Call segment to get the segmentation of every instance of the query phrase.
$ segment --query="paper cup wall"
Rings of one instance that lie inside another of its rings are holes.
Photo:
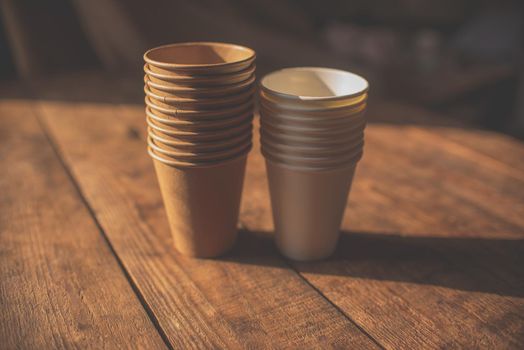
[[[277,246],[284,255],[295,260],[315,260],[328,257],[335,249],[341,222],[356,166],[363,153],[366,105],[368,84],[366,80],[352,73],[328,68],[304,67],[285,69],[271,73],[261,80],[259,93],[261,120],[261,148],[266,161]]]
[[[144,53],[144,90],[146,97],[146,119],[148,126],[148,151],[153,159],[176,250],[186,255],[198,257],[213,257],[225,253],[234,243],[237,232],[237,223],[247,155],[252,145],[252,125],[255,85],[255,52],[248,48],[233,44],[201,42],[160,46]]]

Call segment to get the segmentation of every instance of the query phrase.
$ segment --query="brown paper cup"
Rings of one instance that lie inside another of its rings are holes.
[[[240,83],[249,79],[254,75],[257,65],[253,64],[245,69],[234,73],[225,74],[203,75],[194,75],[173,74],[169,75],[152,72],[147,63],[144,67],[144,71],[151,82],[179,88],[195,88],[221,86]]]
[[[227,149],[248,140],[252,140],[252,132],[251,132],[222,140],[203,142],[179,141],[181,140],[175,141],[159,136],[150,128],[148,128],[148,136],[152,138],[160,148],[169,147],[175,150],[190,152],[202,152],[200,153],[210,152]]]
[[[228,96],[234,94],[242,93],[244,91],[248,90],[254,86],[255,77],[254,75],[245,81],[236,84],[222,85],[211,87],[200,87],[196,88],[175,86],[157,83],[152,81],[146,76],[144,80],[146,85],[152,93],[162,96],[180,98],[198,98],[200,97],[205,98],[223,96]]]
[[[209,110],[225,108],[246,103],[254,98],[254,87],[248,90],[233,96],[209,98],[178,98],[161,96],[151,92],[147,86],[145,86],[144,91],[150,102],[155,105],[161,107],[175,110],[182,109],[198,109]]]
[[[255,61],[255,52],[251,49],[238,45],[224,43],[208,42],[189,42],[160,46],[147,51],[144,55],[144,59],[149,65],[151,71],[163,74],[171,74],[181,72],[185,74],[191,73],[200,74],[216,74],[236,72],[248,67]]]
[[[165,128],[153,121],[148,117],[146,117],[147,124],[154,132],[157,136],[174,141],[185,141],[200,142],[224,140],[244,134],[244,135],[252,132],[252,124],[251,119],[248,119],[244,122],[236,126],[218,130],[211,130],[207,132],[185,131]]]
[[[145,102],[146,106],[152,109],[157,116],[167,119],[180,120],[201,120],[222,119],[229,118],[248,111],[253,111],[254,107],[254,101],[250,100],[245,103],[225,108],[214,110],[201,110],[197,109],[191,110],[189,109],[185,110],[160,107],[150,101],[150,100],[146,95]]]
[[[175,247],[181,254],[203,258],[214,257],[224,254],[233,245],[237,235],[237,224],[246,163],[246,155],[231,160],[206,167],[191,167],[187,168],[170,165],[167,161],[151,152],[164,203]]]
[[[175,149],[157,142],[150,135],[148,138],[148,146],[156,153],[167,158],[171,158],[175,160],[196,162],[207,161],[205,162],[214,161],[218,161],[230,158],[241,153],[248,153],[252,146],[251,139],[248,139],[232,147],[220,150],[219,149],[208,152],[190,151],[183,151]]]
[[[266,164],[275,229],[277,245],[282,254],[291,259],[301,261],[306,261],[322,259],[328,257],[334,252],[339,236],[339,230],[356,166],[352,164],[341,168],[325,171],[299,171],[266,159]]]
[[[150,108],[146,108],[146,115],[159,126],[167,129],[176,131],[178,130],[201,131],[222,129],[238,125],[253,119],[253,114],[251,111],[237,116],[225,119],[209,120],[179,120],[167,119],[157,116]]]

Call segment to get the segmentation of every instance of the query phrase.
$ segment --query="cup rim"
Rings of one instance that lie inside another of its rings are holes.
[[[285,153],[292,152],[290,153],[301,152],[313,155],[327,155],[331,154],[335,155],[358,147],[363,147],[364,142],[364,138],[359,136],[342,143],[318,147],[314,145],[297,145],[286,143],[284,143],[268,134],[261,133],[260,139],[260,143],[268,145],[271,147],[278,149]]]
[[[254,61],[251,65],[244,69],[235,72],[231,72],[211,74],[184,74],[170,75],[152,71],[151,70],[148,63],[144,64],[144,71],[146,76],[150,77],[174,84],[194,84],[198,85],[207,83],[213,85],[218,82],[225,81],[240,77],[246,76],[246,78],[240,81],[247,80],[250,76],[255,74],[256,68]],[[226,84],[215,84],[218,85],[228,85]]]
[[[264,98],[259,94],[259,102],[260,108],[265,110],[269,113],[283,115],[291,115],[297,118],[299,117],[305,119],[316,119],[321,114],[323,119],[340,119],[345,118],[348,114],[352,115],[355,113],[359,113],[367,109],[367,96],[360,101],[354,104],[329,108],[320,108],[308,109],[298,108],[300,109],[288,108],[283,105],[272,102]]]
[[[157,155],[148,145],[147,150],[149,154],[153,159],[166,165],[178,168],[207,168],[220,166],[225,165],[230,162],[239,161],[243,159],[241,158],[246,158],[250,150],[248,150],[244,153],[240,153],[230,158],[211,162],[207,161],[198,162],[176,161]]]
[[[221,68],[229,67],[241,64],[247,62],[256,58],[256,54],[253,49],[243,46],[235,44],[219,42],[202,41],[200,42],[196,41],[194,42],[186,42],[162,45],[153,48],[146,51],[143,56],[145,62],[154,66],[162,68],[175,70],[194,69],[211,69],[220,67]],[[227,62],[202,64],[176,63],[164,62],[156,60],[150,57],[151,55],[159,50],[170,48],[180,48],[188,46],[215,47],[226,47],[236,49],[240,51],[245,51],[248,53],[247,57],[239,60]]]
[[[326,170],[338,168],[342,167],[348,164],[352,164],[356,165],[360,160],[363,156],[363,152],[356,154],[355,157],[341,161],[322,164],[313,164],[305,162],[305,163],[283,160],[279,159],[265,149],[261,149],[262,154],[266,160],[270,160],[276,163],[285,165],[291,168],[307,170]]]
[[[365,117],[365,109],[354,113],[350,115],[349,114],[344,117],[330,118],[325,118],[321,116],[317,118],[309,118],[303,119],[298,116],[291,116],[283,114],[276,114],[268,113],[260,104],[259,109],[259,113],[262,119],[264,119],[270,123],[274,124],[278,122],[278,124],[283,126],[286,125],[292,127],[311,129],[327,129],[341,127],[343,128],[349,125],[367,121]]]
[[[341,137],[345,135],[361,128],[364,130],[367,124],[367,120],[363,118],[362,120],[342,127],[338,125],[326,127],[299,127],[282,124],[278,125],[271,121],[266,120],[262,117],[260,120],[260,129],[269,129],[268,132],[272,134],[272,130],[280,134],[284,134],[288,133],[295,134],[295,136],[319,136],[331,138]]]
[[[248,88],[240,94],[230,96],[226,99],[219,96],[218,97],[196,98],[178,98],[158,95],[150,91],[148,86],[145,84],[144,89],[145,94],[151,99],[157,100],[162,103],[170,105],[171,104],[176,104],[192,106],[196,105],[199,106],[219,106],[226,105],[240,101],[244,101],[253,98],[255,91],[255,87]]]
[[[273,155],[275,158],[287,161],[311,164],[322,164],[326,163],[329,164],[350,159],[363,152],[365,142],[362,140],[344,152],[332,154],[315,154],[314,156],[291,153],[278,148],[271,144],[265,143],[261,143],[261,147],[267,152]]]
[[[216,116],[220,116],[227,115],[221,118],[225,118],[232,112],[245,111],[241,108],[245,108],[245,110],[253,110],[254,106],[254,101],[249,101],[249,103],[241,103],[235,106],[230,106],[222,108],[215,110],[173,109],[165,107],[159,106],[150,101],[149,97],[145,95],[145,104],[152,109],[160,112],[165,114],[172,115],[176,117],[182,117],[182,116],[191,118],[194,117],[201,117],[206,116],[212,118],[220,118]]]
[[[285,100],[281,99],[280,101],[273,101],[268,93],[261,88],[259,83],[259,87],[258,95],[263,104],[270,105],[276,109],[283,111],[290,111],[309,114],[324,113],[329,112],[336,113],[360,104],[364,102],[367,103],[368,97],[368,93],[366,92],[360,95],[351,97],[346,99],[343,99],[324,101],[302,100],[298,99],[293,100],[291,99]],[[344,103],[344,100],[351,100],[350,103]],[[358,99],[357,102],[353,100]]]
[[[275,160],[264,156],[265,161],[272,163],[275,165],[283,167],[293,171],[306,172],[310,173],[319,172],[323,172],[334,171],[348,167],[356,167],[358,162],[359,161],[351,162],[337,166],[329,167],[313,167],[297,166],[284,163]]]
[[[223,85],[217,85],[210,87],[203,88],[179,87],[175,87],[161,84],[151,81],[149,77],[145,74],[144,79],[145,85],[167,93],[192,94],[203,95],[208,94],[212,94],[218,91],[220,92],[229,89],[229,91],[223,94],[215,95],[216,96],[221,96],[230,94],[246,88],[255,83],[256,79],[255,75],[250,76],[245,80],[238,83],[227,84]]]
[[[308,136],[300,135],[287,135],[281,132],[274,132],[272,131],[270,132],[272,136],[292,142],[303,143],[314,145],[323,145],[325,146],[344,143],[347,139],[343,134],[339,135],[336,135],[336,137],[318,137],[318,135],[306,135]],[[268,133],[267,128],[264,132]],[[364,133],[362,131],[357,134]],[[259,129],[262,130],[262,128]]]
[[[294,67],[281,69],[270,73],[264,76],[260,81],[260,86],[262,91],[266,92],[270,95],[276,96],[283,99],[293,101],[325,102],[332,101],[336,101],[350,98],[358,96],[368,92],[369,88],[369,84],[366,79],[354,73],[338,69],[323,67],[305,66],[307,67]],[[308,96],[292,94],[272,89],[266,86],[267,80],[277,75],[296,72],[299,71],[318,71],[331,72],[345,75],[357,80],[362,84],[361,88],[354,92],[340,94],[333,96]]]
[[[146,115],[159,123],[164,124],[168,126],[175,127],[194,127],[202,129],[216,128],[222,126],[229,126],[230,124],[234,124],[240,121],[241,122],[248,119],[253,119],[253,111],[247,111],[229,118],[214,119],[208,120],[182,120],[184,121],[170,119],[166,119],[158,116],[152,111],[150,107],[145,107]],[[202,128],[202,124],[206,127]]]
[[[236,135],[240,134],[244,132],[252,132],[252,121],[250,120],[241,123],[234,127],[219,129],[219,133],[215,131],[211,132],[181,131],[177,131],[177,132],[159,127],[155,124],[151,123],[148,117],[146,117],[146,124],[154,130],[159,132],[165,134],[175,137],[184,138],[191,138],[195,140],[202,140],[207,138],[207,133],[211,134],[219,139],[221,137],[228,137],[232,135]]]
[[[324,148],[336,147],[347,143],[348,138],[341,138],[333,140],[331,139],[317,139],[307,138],[296,137],[292,138],[288,137],[277,136],[273,133],[269,133],[260,129],[259,133],[265,137],[269,135],[270,138],[278,140],[281,144],[287,144],[291,146],[295,146],[296,144],[313,147]],[[365,134],[362,132],[358,134],[351,137],[350,139],[363,138]],[[301,147],[300,145],[296,147]]]
[[[156,141],[175,148],[186,149],[194,149],[195,151],[210,148],[216,148],[216,145],[228,145],[240,143],[245,139],[252,139],[253,135],[252,131],[246,134],[235,135],[230,138],[226,141],[208,141],[198,142],[176,141],[167,139],[157,135],[152,129],[148,127],[148,136],[152,137]]]
[[[171,158],[182,160],[198,160],[196,161],[219,159],[223,158],[227,158],[228,156],[236,154],[241,151],[252,147],[252,141],[248,140],[247,142],[241,143],[233,147],[220,150],[216,152],[197,152],[199,151],[191,152],[180,152],[162,149],[148,134],[147,144],[156,152]]]

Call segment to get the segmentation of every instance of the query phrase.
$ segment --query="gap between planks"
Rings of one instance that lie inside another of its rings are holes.
[[[66,162],[49,130],[42,119],[39,111],[35,111],[37,121],[44,134],[63,169],[73,186],[78,195],[81,202],[86,208],[93,219],[94,223],[117,262],[125,277],[138,299],[140,303],[146,312],[150,320],[155,327],[162,339],[168,349],[174,350],[174,348],[170,342],[166,334],[160,325],[158,320],[153,311],[132,279],[120,258],[116,252],[100,223],[93,209],[84,195],[78,183]]]

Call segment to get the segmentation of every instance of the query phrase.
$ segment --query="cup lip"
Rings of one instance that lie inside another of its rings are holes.
[[[259,132],[261,136],[266,137],[266,135],[270,135],[269,138],[281,140],[285,140],[286,143],[282,142],[282,144],[289,144],[290,146],[294,146],[296,144],[304,145],[306,148],[309,144],[310,147],[327,148],[340,146],[346,144],[348,139],[347,138],[331,139],[313,139],[313,142],[311,137],[306,138],[296,137],[283,137],[280,135],[275,136],[275,133],[269,133],[260,129]],[[353,137],[357,138],[363,138],[364,134],[360,133],[360,134]],[[301,147],[300,145],[296,147]]]
[[[196,41],[194,42],[187,42],[168,44],[155,47],[146,51],[143,56],[145,62],[146,62],[157,67],[176,70],[191,69],[201,69],[223,67],[228,67],[233,66],[247,62],[256,58],[256,54],[254,50],[250,48],[236,44],[220,42],[200,41]],[[175,48],[186,47],[188,46],[217,47],[226,47],[248,52],[247,57],[239,60],[228,62],[201,64],[173,63],[158,61],[149,57],[153,53],[156,51],[168,48]]]
[[[273,122],[266,120],[263,116],[260,120],[260,129],[270,129],[266,132],[271,133],[271,130],[275,130],[276,132],[281,134],[288,133],[296,134],[297,133],[301,136],[312,136],[337,137],[341,137],[346,134],[361,128],[364,130],[367,124],[366,118],[343,127],[339,126],[317,127],[299,127],[282,124],[278,125]]]
[[[355,145],[346,153],[324,154],[315,154],[315,156],[295,154],[291,154],[270,144],[264,143],[261,144],[261,150],[266,153],[268,153],[277,159],[285,161],[307,164],[319,164],[319,165],[343,162],[354,158],[363,153],[364,145],[364,140],[362,140]]]
[[[266,150],[261,150],[262,154],[266,160],[271,160],[272,162],[284,165],[290,168],[293,168],[297,170],[314,171],[322,171],[334,169],[339,168],[352,164],[356,166],[357,164],[363,156],[363,152],[361,152],[351,159],[344,160],[344,161],[321,164],[296,163],[296,162],[279,159],[272,154]]]
[[[281,125],[287,125],[291,127],[304,128],[308,128],[315,129],[313,128],[326,129],[339,127],[343,127],[353,124],[359,123],[366,120],[365,115],[365,108],[359,111],[334,118],[324,117],[325,116],[301,118],[300,115],[289,115],[285,113],[277,114],[269,112],[261,105],[259,107],[259,113],[262,119],[264,119],[273,124],[277,122]]]
[[[254,106],[254,101],[249,101],[249,103],[241,103],[236,106],[232,107],[228,106],[229,107],[222,108],[215,110],[207,110],[175,109],[159,106],[150,101],[149,97],[145,95],[145,104],[152,109],[160,112],[165,114],[172,115],[176,117],[200,117],[204,118],[204,116],[214,118],[220,118],[217,116],[222,116],[226,115],[226,117],[231,114],[231,112],[235,113],[239,111],[249,110],[253,110]]]
[[[206,139],[205,135],[212,132],[181,131],[177,131],[177,132],[162,128],[150,122],[149,118],[146,116],[146,121],[148,126],[154,130],[168,135],[173,135],[173,137],[186,138],[194,138],[194,140],[201,140]],[[244,132],[252,132],[252,120],[247,120],[241,123],[236,126],[227,128],[219,129],[219,132],[214,131],[212,134],[216,137],[229,137],[232,135],[236,135],[240,134]]]
[[[179,98],[164,96],[159,95],[150,91],[148,86],[144,85],[144,90],[145,93],[148,97],[166,104],[172,104],[206,106],[212,106],[216,105],[220,106],[225,105],[239,101],[241,102],[252,98],[255,92],[255,88],[254,86],[239,94],[233,95],[226,98],[217,97],[199,98]]]
[[[276,162],[285,164],[291,166],[307,168],[321,168],[323,169],[337,167],[342,164],[353,163],[357,163],[362,158],[364,154],[364,150],[360,150],[359,152],[355,152],[349,156],[345,158],[333,159],[321,161],[315,161],[299,159],[296,159],[296,157],[287,157],[280,154],[277,155],[266,147],[261,147],[260,151],[264,157],[264,158],[269,159],[268,158]]]
[[[210,129],[223,126],[224,127],[230,126],[230,124],[234,124],[240,121],[241,122],[248,119],[253,119],[253,111],[247,111],[229,118],[214,119],[208,120],[182,120],[184,121],[166,119],[156,115],[151,109],[150,107],[145,107],[146,115],[155,121],[162,124],[173,127],[194,127],[202,129]],[[202,124],[206,127],[202,127],[201,123]]]
[[[265,110],[272,114],[289,114],[299,116],[305,119],[313,119],[321,113],[325,119],[340,119],[345,117],[349,114],[354,114],[356,109],[358,113],[367,109],[367,102],[368,98],[367,95],[360,101],[354,104],[341,106],[318,108],[289,108],[289,106],[275,103],[263,97],[259,90],[259,102],[260,108]]]
[[[239,81],[247,80],[251,76],[255,74],[256,68],[254,61],[251,65],[244,69],[234,72],[210,74],[179,74],[175,76],[151,71],[148,63],[144,64],[144,71],[146,76],[151,77],[174,84],[200,84],[220,82],[222,80],[229,80],[234,77],[248,76],[246,78]]]
[[[156,141],[167,145],[175,148],[186,149],[194,149],[195,151],[199,151],[204,150],[208,148],[216,148],[217,143],[221,148],[220,144],[221,145],[227,145],[226,148],[232,145],[239,144],[248,139],[252,140],[253,135],[252,131],[246,134],[241,134],[235,135],[231,137],[226,141],[208,141],[198,142],[194,143],[185,141],[176,141],[167,139],[157,135],[155,133],[149,126],[148,128],[148,135]]]
[[[313,145],[322,145],[326,146],[336,144],[343,144],[348,138],[343,136],[345,134],[335,135],[337,137],[317,137],[320,135],[287,135],[281,132],[268,131],[266,128],[264,131],[271,134],[275,137],[282,138],[292,142],[305,143]],[[259,130],[263,130],[262,126]],[[359,134],[364,132],[362,130]]]
[[[340,153],[357,148],[363,148],[364,142],[364,137],[356,137],[343,143],[333,144],[326,146],[325,145],[318,147],[318,145],[296,145],[282,142],[272,136],[272,135],[261,132],[260,137],[260,144],[268,145],[272,148],[275,148],[285,153],[291,153],[300,152],[312,155],[317,155],[321,156],[326,155],[336,155]]]
[[[250,148],[243,152],[240,152],[232,157],[213,161],[178,161],[167,158],[169,157],[164,157],[155,153],[155,151],[148,146],[147,149],[150,156],[154,159],[166,165],[178,168],[207,168],[220,166],[225,165],[230,162],[240,161],[242,158],[246,158],[251,148]]]
[[[368,92],[369,88],[369,84],[368,81],[359,75],[351,72],[339,69],[324,67],[304,66],[306,67],[294,67],[281,69],[270,73],[264,76],[260,81],[260,89],[270,95],[293,101],[302,101],[319,102],[336,101],[350,98],[358,96]],[[346,75],[350,75],[354,78],[360,80],[364,84],[364,88],[352,93],[336,95],[337,96],[303,96],[286,93],[271,89],[263,84],[265,80],[270,77],[279,74],[296,71],[328,71]]]
[[[244,150],[252,147],[252,141],[250,140],[239,144],[233,147],[227,148],[214,152],[202,152],[196,151],[192,152],[176,151],[166,150],[157,145],[150,135],[148,135],[147,142],[148,146],[152,148],[156,152],[166,156],[181,160],[193,160],[198,161],[219,159],[228,157]]]
[[[199,95],[212,94],[217,92],[226,91],[225,93],[217,95],[215,96],[222,96],[237,92],[245,88],[247,89],[250,85],[255,83],[256,79],[256,75],[252,75],[245,80],[237,83],[226,84],[222,85],[217,85],[210,87],[203,88],[187,87],[177,87],[160,84],[152,81],[150,79],[146,74],[144,77],[144,82],[146,86],[156,88],[154,89],[160,90],[166,93],[193,94]]]
[[[345,163],[331,167],[316,167],[298,166],[281,162],[265,156],[264,158],[266,162],[270,162],[274,165],[286,168],[293,171],[313,173],[320,172],[326,172],[335,171],[351,167],[356,167],[359,160],[352,162]]]

